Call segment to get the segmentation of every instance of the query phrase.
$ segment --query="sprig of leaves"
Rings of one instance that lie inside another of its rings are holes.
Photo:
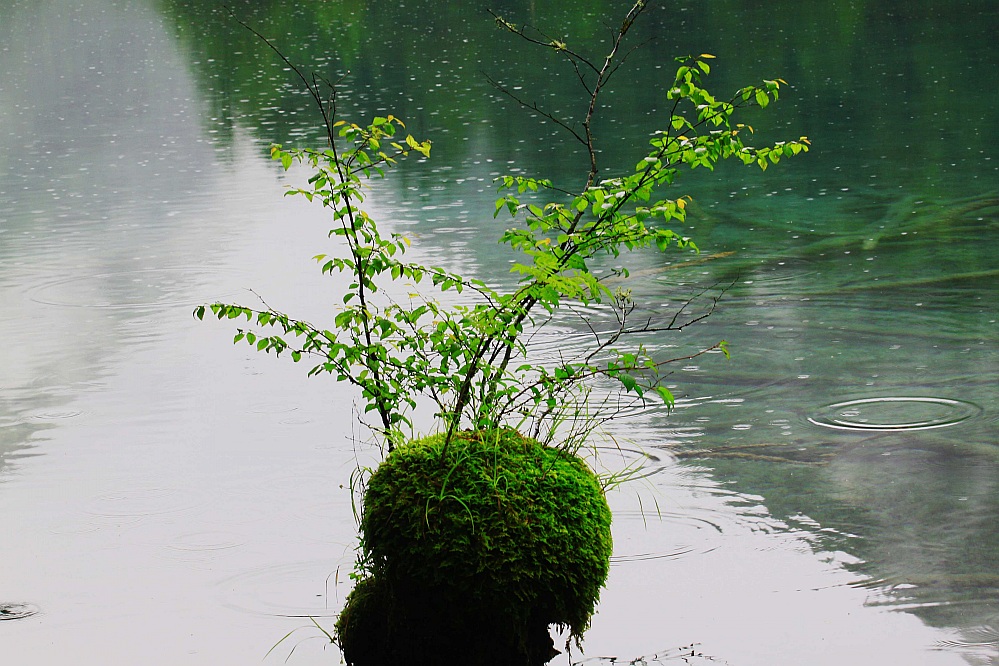
[[[511,268],[519,278],[516,288],[501,292],[481,281],[405,259],[409,241],[402,235],[384,232],[363,207],[366,183],[414,152],[428,158],[432,145],[405,133],[405,123],[393,116],[379,116],[363,127],[336,117],[336,85],[300,74],[322,114],[329,143],[324,150],[271,148],[271,156],[287,170],[299,162],[312,172],[305,187],[292,187],[286,193],[319,202],[332,211],[329,235],[347,251],[315,258],[324,274],[343,273],[350,278],[331,322],[324,327],[291,317],[265,304],[258,308],[220,302],[196,308],[194,316],[247,321],[234,338],[266,353],[289,354],[294,362],[311,361],[309,375],[328,374],[359,387],[365,412],[378,414],[377,427],[390,450],[404,440],[420,395],[434,402],[448,441],[459,427],[492,429],[506,424],[526,428],[531,436],[556,437],[554,424],[568,413],[599,421],[592,411],[579,409],[594,379],[605,378],[639,401],[652,396],[671,408],[675,399],[664,383],[668,364],[714,351],[729,353],[723,340],[682,358],[659,359],[642,341],[645,334],[679,330],[711,314],[718,297],[704,313],[687,316],[682,307],[668,323],[631,323],[631,292],[613,289],[589,267],[594,260],[649,248],[661,252],[697,249],[692,241],[669,228],[685,220],[689,196],[666,196],[683,169],[714,168],[719,161],[733,158],[762,168],[809,150],[807,137],[753,148],[745,143],[753,128],[733,120],[739,110],[753,106],[764,108],[778,99],[783,81],[779,79],[741,89],[729,98],[717,99],[701,83],[711,70],[711,54],[679,58],[675,76],[664,88],[671,108],[649,140],[649,148],[631,171],[599,179],[598,153],[590,122],[602,91],[627,54],[620,51],[624,38],[646,5],[636,1],[605,58],[592,61],[561,40],[537,37],[497,16],[499,26],[568,60],[589,96],[580,131],[558,119],[586,148],[591,162],[581,187],[562,186],[548,179],[510,175],[499,178],[494,218],[505,211],[514,223],[498,239],[521,255]],[[560,308],[597,304],[616,313],[616,328],[595,330],[590,346],[555,361],[533,358],[529,332],[545,324]],[[383,286],[402,281],[409,295],[405,302],[396,301]],[[444,305],[446,291],[464,295],[457,304]],[[554,118],[494,83],[522,105]],[[588,430],[573,425],[573,442]]]

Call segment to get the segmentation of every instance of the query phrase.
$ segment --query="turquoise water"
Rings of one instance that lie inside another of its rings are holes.
[[[711,317],[681,333],[649,341],[672,358],[725,338],[733,359],[710,355],[674,365],[675,411],[639,407],[607,425],[599,465],[639,472],[615,494],[615,566],[584,652],[554,662],[679,661],[690,643],[696,660],[734,664],[990,664],[999,659],[999,259],[999,113],[996,106],[999,13],[990,2],[858,2],[683,2],[660,6],[635,30],[642,47],[619,74],[596,129],[607,165],[632,165],[652,129],[673,54],[716,54],[709,83],[720,91],[778,75],[790,83],[776,107],[748,119],[763,140],[809,135],[812,152],[764,173],[733,166],[684,176],[677,187],[695,198],[686,229],[702,249],[699,255],[641,256],[629,282],[643,315],[663,319],[696,294],[727,289]],[[376,457],[357,437],[350,392],[229,344],[231,330],[191,321],[192,305],[217,298],[252,301],[251,288],[288,311],[321,318],[332,294],[308,261],[325,248],[322,212],[280,196],[287,178],[267,160],[267,144],[315,138],[311,110],[284,65],[215,7],[203,3],[85,0],[31,3],[0,1],[0,375],[0,620],[0,653],[47,663],[257,663],[283,635],[298,630],[266,660],[329,664],[339,657],[304,617],[330,622],[347,590],[354,532],[347,481],[354,465]],[[580,156],[552,125],[538,122],[494,91],[486,74],[572,119],[578,98],[572,73],[496,32],[483,8],[466,3],[408,2],[404,4],[239,2],[232,6],[305,66],[332,78],[346,74],[345,114],[393,113],[434,144],[432,159],[408,164],[374,189],[370,212],[413,239],[416,256],[498,281],[506,280],[509,257],[494,243],[493,178],[506,172],[578,181]],[[507,3],[492,8],[598,52],[617,3]],[[586,340],[584,322],[566,315],[540,338],[540,354]]]

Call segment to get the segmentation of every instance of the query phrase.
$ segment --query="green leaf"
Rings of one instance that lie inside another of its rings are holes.
[[[631,391],[635,391],[637,387],[637,380],[630,375],[622,373],[617,377],[626,390]]]
[[[675,403],[674,397],[670,390],[665,387],[661,386],[657,386],[655,389],[656,392],[667,406],[673,407]]]

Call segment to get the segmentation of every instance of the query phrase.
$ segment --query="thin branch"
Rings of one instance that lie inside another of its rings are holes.
[[[625,53],[614,67],[609,71],[608,78],[614,74],[628,59],[632,54],[651,43],[656,41],[655,37],[650,37],[650,38],[630,48],[627,53]]]
[[[588,320],[582,313],[578,312],[570,305],[566,305],[565,307],[579,318],[587,327],[599,346],[601,343],[600,334],[595,330]]]
[[[696,358],[722,348],[724,344],[720,342],[695,352],[684,356],[673,357],[666,360],[655,362],[652,368],[637,367],[632,370],[647,375],[654,372],[654,381],[647,381],[642,386],[642,390],[651,390],[658,386],[662,377],[659,373],[660,369],[667,365]],[[558,395],[565,394],[584,381],[597,377],[605,377],[612,378],[611,371],[606,368],[590,366],[584,370],[575,374],[563,384],[556,386],[546,386],[558,390],[551,395]],[[520,411],[533,402],[531,395],[538,387],[546,387],[545,379],[541,379],[536,382],[527,385],[510,398],[505,413]],[[640,395],[636,399],[645,400]]]
[[[542,41],[532,37],[526,33],[526,28],[532,26],[523,26],[519,28],[488,9],[488,13],[493,16],[498,26],[507,30],[532,44],[552,49],[565,54],[599,74],[599,70],[588,59],[581,55],[576,53],[570,49],[562,42],[555,40]],[[535,31],[544,36],[540,30],[534,29]]]
[[[528,109],[540,115],[570,132],[581,144],[586,145],[586,141],[570,124],[551,113],[540,108],[537,103],[529,103],[516,95],[508,89],[484,73],[483,73],[488,83],[498,91],[508,96],[518,104],[524,108]]]

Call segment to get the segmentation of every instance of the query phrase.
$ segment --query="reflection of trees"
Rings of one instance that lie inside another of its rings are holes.
[[[769,211],[733,206],[711,210],[694,203],[688,219],[701,246],[729,250],[736,255],[721,262],[713,276],[722,281],[751,273],[760,263],[755,252],[744,252],[745,247],[758,247],[763,238],[772,243],[766,254],[771,262],[779,258],[811,262],[826,278],[804,287],[801,296],[830,296],[867,293],[878,295],[890,289],[938,289],[970,284],[988,289],[999,274],[999,263],[991,249],[999,242],[999,196],[983,195],[959,199],[940,200],[914,194],[902,197],[869,194],[855,197],[847,204],[837,206],[818,202],[795,211],[780,210],[774,218]],[[812,220],[809,227],[788,224],[787,218],[818,212],[825,206],[825,219]]]
[[[999,111],[989,97],[999,58],[988,46],[992,37],[988,13],[937,0],[922,0],[902,6],[880,0],[799,3],[787,0],[762,4],[731,0],[703,4],[690,1],[664,4],[636,29],[636,42],[652,40],[637,53],[615,83],[614,112],[599,116],[598,134],[610,156],[631,152],[617,149],[614,142],[640,142],[651,130],[647,113],[662,103],[656,73],[668,76],[673,55],[708,51],[720,57],[711,75],[718,90],[734,89],[736,83],[779,75],[793,83],[780,114],[759,118],[760,130],[775,121],[808,135],[821,150],[795,169],[823,170],[820,187],[854,187],[898,182],[919,183],[920,188],[961,185],[950,163],[978,164],[983,155],[974,147],[995,145]],[[545,173],[560,163],[542,144],[551,144],[551,129],[526,120],[485,86],[483,72],[521,85],[554,111],[578,96],[577,81],[551,58],[526,53],[497,32],[487,14],[471,4],[418,0],[399,6],[361,1],[304,3],[272,0],[233,3],[234,11],[274,38],[292,59],[334,79],[349,69],[350,103],[361,116],[390,112],[411,122],[411,129],[436,141],[435,160],[457,165],[467,153],[461,139],[486,130],[494,161],[518,159]],[[233,119],[244,118],[262,140],[287,142],[313,126],[290,71],[221,10],[204,3],[162,0],[162,8],[199,61],[194,66],[223,132]],[[613,14],[610,0],[590,0],[585,3],[547,3],[543,16],[527,1],[494,2],[494,9],[512,20],[539,23],[556,36],[589,31],[582,49],[599,50],[597,41],[606,37],[601,18]],[[964,75],[974,73],[976,86],[966,87]],[[981,185],[963,194],[980,193]]]
[[[712,52],[719,56],[711,75],[718,91],[767,76],[783,76],[794,86],[782,96],[780,113],[751,119],[764,132],[773,121],[810,137],[819,149],[772,176],[722,165],[716,173],[681,178],[679,187],[694,194],[699,208],[691,218],[691,235],[709,252],[765,246],[812,257],[876,243],[890,259],[876,265],[915,276],[927,266],[968,265],[967,272],[992,270],[982,244],[967,243],[964,231],[949,251],[934,216],[943,208],[968,231],[978,222],[968,212],[955,217],[955,200],[989,191],[975,179],[983,154],[974,147],[994,141],[999,111],[985,96],[995,87],[983,81],[999,70],[985,65],[997,56],[983,47],[991,38],[982,16],[937,0],[922,0],[902,8],[877,0],[805,4],[785,0],[761,5],[734,0],[706,4],[687,1],[662,5],[635,28],[638,49],[612,83],[613,111],[596,114],[596,136],[611,165],[645,141],[663,97],[656,78],[668,75],[674,54]],[[429,169],[405,165],[392,182],[394,203],[445,206],[463,198],[475,217],[488,217],[490,195],[476,196],[466,180],[476,178],[491,192],[491,178],[507,170],[559,179],[575,149],[555,126],[532,119],[488,86],[484,73],[521,88],[547,110],[568,113],[579,93],[576,77],[551,54],[528,54],[498,32],[488,14],[473,4],[416,0],[405,7],[365,1],[300,3],[272,0],[234,3],[234,11],[277,41],[293,60],[334,79],[349,71],[344,99],[347,115],[397,114],[415,135],[435,143]],[[225,141],[237,121],[262,142],[300,143],[314,125],[306,99],[282,62],[222,10],[205,3],[160,0],[192,57],[195,77],[213,109],[206,123]],[[609,0],[546,4],[542,16],[528,0],[509,0],[492,5],[501,16],[545,26],[555,37],[590,27],[583,50],[597,50],[606,32],[601,18],[612,13]],[[915,252],[896,235],[911,226],[932,228],[942,244]],[[980,82],[955,104],[950,76],[976,66]],[[402,214],[420,234],[433,235],[439,218],[406,209]],[[444,226],[479,224],[462,216]],[[950,39],[966,28],[962,41]]]
[[[911,599],[928,620],[944,625],[961,626],[984,609],[983,619],[999,611],[999,533],[994,522],[999,508],[999,478],[995,473],[999,455],[960,445],[943,436],[921,438],[921,447],[913,448],[900,436],[880,438],[875,445],[854,451],[838,460],[829,470],[829,476],[835,481],[841,500],[864,508],[877,535],[860,546],[869,563],[869,572],[884,586],[915,586],[901,594],[903,600]]]
[[[708,417],[707,425],[683,422],[683,413],[670,419],[667,427],[697,426],[700,436],[677,446],[678,458],[709,466],[726,488],[762,498],[771,515],[794,527],[814,532],[818,551],[845,551],[858,558],[858,584],[871,588],[871,602],[909,609],[934,625],[966,628],[994,624],[999,608],[999,456],[994,434],[995,414],[988,409],[999,400],[995,351],[988,348],[995,327],[981,308],[947,305],[961,295],[930,301],[931,295],[903,289],[889,290],[868,301],[863,293],[831,300],[817,299],[788,308],[774,306],[785,296],[798,302],[793,284],[766,298],[736,294],[720,316],[727,319],[736,367],[726,367],[718,381],[746,400],[743,408],[700,406],[695,413]],[[900,430],[896,432],[845,432],[810,426],[803,418],[841,397],[905,395],[944,395],[976,402],[984,411],[955,426],[933,430]],[[775,328],[772,334],[742,333],[737,324],[751,317]],[[788,357],[801,355],[811,378],[795,382],[797,369]],[[885,311],[884,302],[910,302],[919,298],[930,311],[897,306]],[[688,394],[697,397],[697,382],[686,377]],[[734,433],[732,423],[747,423],[753,428]],[[781,333],[794,330],[794,338],[784,338]]]
[[[6,467],[11,464],[17,459],[31,454],[31,450],[34,446],[32,440],[44,427],[20,422],[18,412],[6,406],[0,406],[0,413],[7,422],[0,421],[0,475],[2,475]]]
[[[867,196],[842,205],[841,213],[805,229],[783,230],[783,222],[748,209],[695,210],[694,226],[716,247],[731,248],[692,268],[660,267],[640,277],[674,277],[696,285],[736,280],[711,325],[730,341],[734,362],[700,375],[691,372],[679,378],[678,397],[700,403],[705,395],[744,399],[738,407],[706,403],[690,411],[706,418],[707,424],[685,420],[685,410],[670,416],[665,430],[698,434],[675,445],[678,458],[711,467],[715,477],[737,491],[762,498],[772,516],[809,532],[821,526],[816,542],[818,550],[843,551],[860,558],[858,583],[871,588],[871,602],[910,609],[932,625],[962,627],[972,641],[977,625],[994,627],[999,611],[999,464],[993,406],[999,403],[999,361],[995,347],[995,308],[999,267],[991,250],[999,240],[995,196],[950,200]],[[972,401],[984,410],[960,425],[933,430],[886,432],[842,432],[809,425],[805,417],[838,400],[894,395],[938,396]],[[734,432],[733,423],[747,424],[751,429]]]
[[[994,517],[999,514],[999,453],[974,442],[956,444],[948,435],[919,436],[916,443],[912,433],[885,435],[818,438],[804,442],[743,445],[744,458],[732,459],[723,445],[716,456],[709,451],[692,451],[699,464],[709,464],[718,480],[731,483],[729,489],[763,497],[772,516],[811,533],[818,523],[824,530],[816,535],[815,547],[822,551],[844,551],[863,560],[852,567],[861,576],[856,583],[871,589],[870,603],[904,607],[935,626],[965,628],[971,632],[994,623],[999,611],[999,534]],[[956,437],[983,438],[980,428],[955,428]],[[769,454],[773,458],[752,460],[753,451]],[[818,453],[830,459],[822,464],[813,464]],[[787,456],[787,462],[777,462],[776,456]]]

